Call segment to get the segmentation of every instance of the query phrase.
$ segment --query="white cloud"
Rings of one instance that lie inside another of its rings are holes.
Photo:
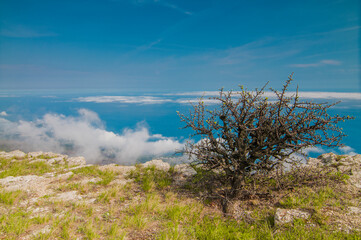
[[[50,151],[84,156],[89,163],[100,163],[103,161],[112,161],[121,164],[134,164],[138,158],[145,157],[160,156],[173,153],[177,150],[182,149],[183,144],[173,138],[165,137],[159,134],[152,135],[146,127],[139,123],[136,129],[126,129],[120,134],[105,130],[101,121],[96,113],[85,109],[78,110],[79,116],[74,117],[55,114],[46,114],[43,118],[32,121],[25,121],[13,122],[0,118],[0,138],[20,142],[24,151]]]
[[[321,61],[320,62],[320,63],[328,65],[341,65],[341,62],[336,60],[323,60]]]
[[[8,116],[7,112],[3,111],[1,113],[0,111],[0,116]]]
[[[308,64],[295,64],[289,65],[292,67],[301,68],[316,67],[320,66],[320,63],[312,63]]]
[[[172,100],[170,99],[166,99],[157,97],[149,96],[97,96],[93,97],[81,97],[74,100],[76,100],[80,102],[85,102],[106,103],[115,103],[113,102],[122,103],[128,103],[149,104],[159,104],[168,102],[172,102]]]
[[[339,147],[339,152],[340,150],[343,154],[347,155],[349,155],[353,156],[357,154],[353,148],[349,146],[342,146],[344,147]]]
[[[298,92],[300,98],[315,99],[338,99],[343,100],[341,99],[354,100],[361,100],[361,93],[353,92],[313,92],[299,91],[301,92]],[[203,96],[207,97],[208,96],[218,96],[220,92],[216,91],[197,91],[193,92],[187,92],[171,94],[167,94],[165,95],[172,96],[170,95],[179,96]],[[269,91],[265,91],[263,96],[266,97],[275,98],[276,96],[274,92]],[[290,91],[286,93],[287,96],[291,96],[295,94],[296,94],[296,92]],[[234,91],[233,95],[237,95],[237,91]]]
[[[296,64],[292,64],[290,65],[291,67],[302,68],[316,67],[328,65],[333,65],[333,66],[337,65],[341,65],[342,63],[339,61],[330,59],[326,59],[315,63]]]
[[[340,100],[344,99],[353,100],[361,100],[361,93],[351,92],[353,93],[345,92],[298,92],[299,96],[299,97],[303,98],[312,99],[331,99]],[[276,95],[272,92],[265,92],[264,96],[269,97],[276,97]],[[289,92],[285,95],[290,96],[296,94],[296,92]]]
[[[191,92],[187,92],[173,93],[164,94],[164,95],[173,96],[218,96],[219,94],[219,92],[217,91],[195,91]]]
[[[167,97],[145,96],[102,96],[82,97],[74,99],[75,101],[84,102],[107,103],[139,104],[156,104],[173,103],[184,104],[195,103],[199,102],[199,97],[203,97],[203,102],[207,104],[215,104],[219,103],[219,101],[208,97],[220,96],[218,91],[196,91],[194,92],[172,93],[167,94],[163,94],[163,96],[169,96]],[[300,98],[307,99],[312,99],[316,100],[318,99],[341,100],[345,100],[356,101],[361,100],[361,93],[353,92],[298,92]],[[272,101],[272,99],[276,99],[276,94],[270,91],[266,91],[262,96],[267,97]],[[297,93],[291,91],[286,93],[286,96],[292,96]],[[358,107],[354,104],[349,103],[348,101],[347,106],[338,106],[341,107],[345,107],[349,106]],[[233,94],[236,100],[238,92],[234,90]],[[190,96],[186,98],[182,96]],[[256,92],[251,91],[252,94]]]
[[[199,101],[199,99],[195,98],[191,99],[179,99],[175,101],[178,103],[183,104],[187,104],[198,103]],[[218,100],[214,99],[210,99],[204,98],[206,99],[202,99],[202,103],[203,102],[207,104],[218,104],[219,102]]]

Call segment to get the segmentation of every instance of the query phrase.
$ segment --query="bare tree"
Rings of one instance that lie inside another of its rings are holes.
[[[320,145],[330,147],[343,146],[340,142],[345,135],[336,123],[354,118],[347,116],[330,116],[326,111],[331,107],[337,104],[319,103],[300,100],[298,90],[292,94],[288,93],[288,88],[293,79],[291,74],[280,92],[270,88],[276,98],[272,102],[265,96],[265,86],[261,89],[250,92],[240,87],[240,91],[225,91],[221,89],[218,96],[210,99],[219,101],[219,105],[211,109],[207,109],[202,97],[197,104],[194,104],[188,115],[178,113],[181,119],[185,124],[184,128],[191,128],[194,132],[193,136],[200,136],[201,140],[196,143],[189,142],[185,149],[185,153],[189,154],[195,165],[201,165],[202,169],[219,173],[220,181],[228,186],[228,197],[233,198],[237,197],[246,184],[246,181],[256,174],[263,173],[268,173],[281,166],[289,159],[290,155],[312,146]]]

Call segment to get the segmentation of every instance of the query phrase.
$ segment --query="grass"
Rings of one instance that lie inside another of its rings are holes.
[[[8,159],[0,158],[0,172],[0,178],[4,178],[10,176],[17,177],[15,176],[30,175],[43,175],[44,173],[52,171],[53,167],[44,162],[38,161],[40,162],[34,162],[32,163],[28,161],[20,160]]]
[[[34,220],[30,219],[29,216],[31,214],[22,209],[17,209],[14,211],[15,210],[11,210],[6,214],[0,215],[0,238],[3,233],[4,234],[8,237],[5,239],[18,239],[19,236],[24,233]]]
[[[336,192],[333,188],[329,186],[325,186],[315,190],[311,188],[307,187],[302,187],[295,190],[282,199],[280,201],[280,205],[285,208],[310,208],[319,209],[326,206],[333,206],[337,207],[341,206],[342,199],[346,197],[342,192]]]
[[[151,166],[144,168],[140,165],[136,165],[136,169],[130,172],[129,176],[127,177],[134,179],[136,183],[140,183],[142,188],[145,192],[149,192],[154,190],[157,189],[159,190],[164,189],[171,185],[171,184],[173,180],[172,175],[174,172],[174,168],[170,168],[169,171],[164,171],[156,169],[155,166]]]
[[[84,176],[91,177],[98,177],[102,179],[95,184],[102,185],[107,185],[112,181],[115,179],[116,175],[113,171],[107,171],[109,170],[104,171],[100,170],[98,166],[86,166],[88,167],[84,167],[73,170],[74,175]]]
[[[349,194],[337,185],[303,185],[273,193],[281,196],[275,204],[262,199],[252,199],[253,202],[260,201],[256,204],[249,204],[249,200],[241,200],[241,211],[246,210],[250,212],[249,219],[235,218],[223,214],[217,202],[203,196],[203,192],[198,189],[203,178],[197,176],[186,185],[188,189],[173,185],[174,169],[165,172],[152,167],[145,168],[138,165],[127,177],[135,181],[124,185],[110,184],[117,176],[113,171],[101,171],[98,166],[89,166],[72,170],[74,176],[56,183],[54,190],[63,192],[76,190],[82,195],[88,195],[88,198],[96,198],[95,202],[89,203],[84,201],[72,202],[52,201],[51,194],[38,199],[34,207],[50,209],[45,212],[38,212],[20,207],[19,204],[29,196],[24,191],[10,191],[0,190],[0,239],[19,239],[41,229],[48,228],[48,232],[38,234],[29,239],[159,239],[163,240],[170,239],[186,240],[191,239],[209,240],[256,239],[361,239],[361,232],[348,232],[339,231],[328,224],[329,219],[325,216],[322,210],[326,208],[341,209],[349,205],[348,201],[355,199],[360,200],[360,196],[356,197]],[[276,226],[273,219],[275,207],[308,209],[313,214],[310,220],[296,220],[292,223],[281,226]],[[28,170],[19,167],[30,167],[26,161],[10,161],[1,159],[1,168],[9,173],[20,174],[29,174]],[[329,176],[339,185],[347,178],[342,174],[333,173]],[[43,171],[49,170],[50,166],[38,164],[31,168]],[[83,178],[100,178],[96,183],[82,183]],[[270,179],[267,183],[267,187],[274,189],[277,184]],[[298,176],[287,176],[289,181],[295,181]]]
[[[26,198],[27,194],[24,192],[20,190],[14,191],[8,191],[0,190],[0,204],[9,205],[13,205],[21,200],[23,200]]]

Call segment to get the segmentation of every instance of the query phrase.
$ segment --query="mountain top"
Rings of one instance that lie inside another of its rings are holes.
[[[269,239],[331,237],[338,239],[359,239],[361,222],[361,155],[351,156],[328,153],[316,158],[310,158],[304,168],[310,171],[327,168],[335,181],[319,186],[304,185],[272,192],[272,199],[250,198],[234,202],[232,211],[227,214],[223,213],[219,199],[211,199],[199,186],[197,179],[198,172],[185,163],[173,166],[161,160],[155,160],[133,166],[123,166],[112,164],[99,166],[87,164],[83,157],[74,157],[48,152],[33,152],[25,153],[18,150],[11,152],[0,152],[0,239],[7,239]]]

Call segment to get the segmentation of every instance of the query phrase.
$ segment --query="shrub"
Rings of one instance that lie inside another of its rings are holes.
[[[219,105],[212,109],[208,109],[202,98],[194,105],[189,115],[179,114],[181,121],[185,123],[184,127],[194,130],[192,137],[197,136],[202,138],[198,143],[189,142],[183,151],[193,160],[193,165],[198,165],[206,171],[217,172],[217,181],[227,186],[224,194],[229,198],[236,198],[248,184],[253,183],[253,176],[271,173],[276,169],[282,169],[290,159],[290,155],[298,153],[304,149],[317,145],[332,147],[342,146],[341,141],[345,135],[341,128],[337,127],[337,123],[354,118],[347,116],[330,116],[326,111],[337,103],[318,103],[300,100],[298,90],[292,95],[287,92],[292,80],[291,74],[280,92],[271,88],[276,100],[270,101],[265,95],[264,90],[267,84],[260,90],[248,91],[241,86],[239,92],[219,90],[219,96],[211,98],[218,101]]]

